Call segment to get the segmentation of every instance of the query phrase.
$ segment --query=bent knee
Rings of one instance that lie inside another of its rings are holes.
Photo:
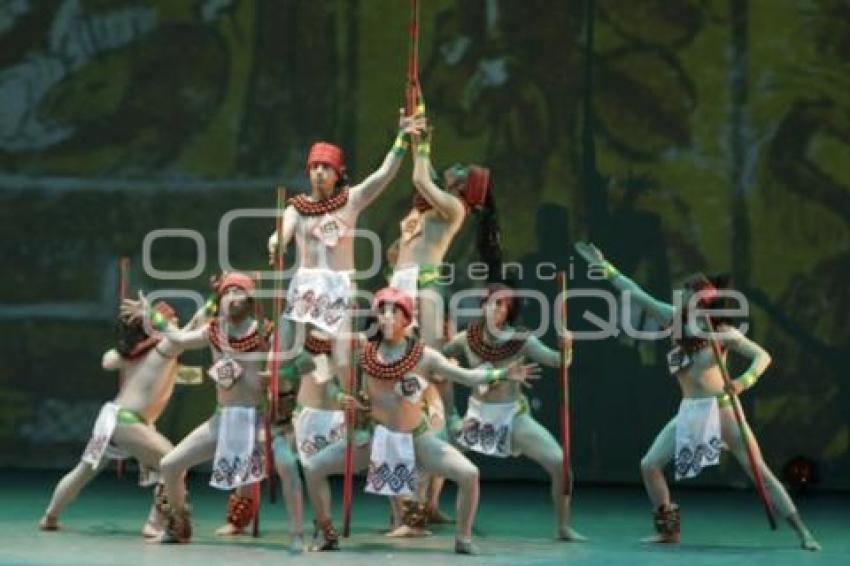
[[[641,473],[645,475],[649,473],[653,473],[661,471],[661,466],[653,459],[645,455],[640,461],[640,465]]]

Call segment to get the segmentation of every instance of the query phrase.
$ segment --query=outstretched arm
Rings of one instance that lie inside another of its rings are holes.
[[[530,336],[526,341],[521,354],[528,359],[541,365],[549,367],[561,367],[561,356],[560,351],[549,348],[544,344],[535,336]],[[567,366],[569,366],[572,360],[572,350],[569,346],[567,349]],[[571,341],[567,340],[568,344]]]
[[[651,315],[663,325],[669,324],[675,315],[676,309],[673,305],[656,299],[643,290],[636,282],[620,273],[604,256],[601,251],[592,244],[587,242],[578,242],[575,246],[578,253],[593,267],[599,270],[612,285],[623,293],[629,293],[631,297]]]
[[[467,369],[451,364],[440,352],[426,347],[426,361],[427,373],[434,379],[435,375],[472,388],[484,384],[491,384],[507,380],[514,381],[524,384],[531,380],[539,378],[540,371],[538,364],[525,364],[515,363],[506,368],[492,369]]]
[[[415,157],[414,161],[413,182],[415,188],[436,211],[444,219],[451,222],[463,217],[465,209],[461,200],[448,192],[441,190],[434,182],[431,177],[432,167],[430,157],[431,148],[430,141],[430,136],[422,137],[414,135],[413,140]]]

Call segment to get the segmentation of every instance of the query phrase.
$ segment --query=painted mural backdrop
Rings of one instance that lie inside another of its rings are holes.
[[[428,0],[422,3],[421,81],[435,127],[434,159],[438,166],[476,160],[493,168],[506,259],[521,265],[520,283],[552,295],[554,285],[533,275],[540,261],[577,269],[573,287],[587,285],[570,253],[572,241],[590,236],[627,272],[661,297],[693,270],[730,271],[752,302],[752,332],[773,354],[774,364],[744,403],[770,462],[778,468],[798,454],[818,462],[824,486],[850,488],[850,390],[844,369],[850,364],[850,25],[850,1],[841,0],[685,0],[673,3],[642,0]],[[7,266],[0,282],[0,449],[0,465],[65,466],[77,457],[99,405],[114,393],[116,377],[99,370],[100,353],[110,344],[117,300],[117,257],[133,257],[133,288],[161,286],[141,273],[142,240],[154,228],[190,228],[200,233],[209,248],[203,275],[178,285],[203,292],[206,278],[218,268],[218,222],[229,209],[273,206],[275,184],[304,188],[303,159],[310,142],[323,137],[344,145],[355,180],[379,163],[391,140],[406,73],[408,3],[398,0],[0,0],[0,249]],[[656,432],[674,412],[679,392],[662,365],[665,345],[620,338],[578,345],[572,374],[575,458],[579,480],[638,482],[637,462]],[[211,410],[214,391],[207,385],[180,388],[159,426],[177,440]],[[410,196],[409,166],[363,218],[363,223],[391,242]],[[262,269],[270,220],[239,220],[231,232],[229,257],[242,269]],[[192,242],[173,239],[152,248],[158,269],[189,269],[196,258]],[[533,393],[534,411],[554,430],[556,410],[554,379]],[[475,259],[473,225],[454,244],[450,258],[461,268]],[[514,462],[484,473],[537,477],[533,467]],[[733,464],[702,482],[744,481]],[[580,329],[584,307],[580,305],[571,309],[571,325]],[[186,363],[204,364],[207,354],[186,355]],[[650,326],[638,312],[634,324]]]

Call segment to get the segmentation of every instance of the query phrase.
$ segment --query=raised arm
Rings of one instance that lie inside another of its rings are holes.
[[[448,192],[440,189],[434,182],[431,176],[432,165],[430,158],[431,147],[430,142],[430,136],[421,137],[413,134],[414,156],[413,184],[416,189],[442,218],[450,222],[462,218],[465,213],[465,209],[461,200]]]
[[[575,246],[578,253],[593,267],[599,269],[613,286],[623,293],[629,293],[632,299],[663,325],[669,324],[675,315],[676,309],[673,305],[656,299],[643,290],[636,282],[620,273],[604,256],[601,251],[592,244],[587,242],[578,242]]]
[[[359,184],[351,188],[349,192],[349,200],[356,211],[360,211],[370,204],[379,194],[383,192],[398,172],[409,145],[407,138],[414,125],[414,119],[404,116],[404,110],[400,109],[399,127],[397,135],[391,148],[380,167]]]
[[[269,238],[268,243],[269,264],[274,265],[275,261],[275,257],[279,249],[281,253],[285,253],[287,248],[293,237],[298,218],[298,214],[292,205],[286,207],[282,223],[282,228],[283,236],[281,240],[276,230],[272,234]]]
[[[429,374],[433,380],[435,375],[466,386],[471,388],[479,385],[488,384],[509,380],[524,384],[531,380],[539,378],[540,371],[538,364],[525,364],[515,363],[506,368],[492,369],[465,369],[451,363],[439,352],[427,347],[424,354],[428,357],[425,361],[428,375]]]
[[[769,353],[755,342],[751,340],[734,327],[724,325],[719,327],[719,342],[728,349],[752,360],[750,366],[738,377],[732,381],[732,386],[736,395],[753,386],[771,363],[772,359]]]

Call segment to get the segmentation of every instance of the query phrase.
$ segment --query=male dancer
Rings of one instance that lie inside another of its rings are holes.
[[[360,363],[365,375],[365,385],[371,404],[371,415],[376,424],[371,450],[360,448],[354,454],[355,469],[369,468],[367,491],[393,496],[411,495],[415,488],[417,468],[450,479],[458,484],[456,552],[462,554],[476,554],[477,550],[472,541],[472,526],[478,503],[479,489],[477,468],[456,449],[435,435],[424,408],[423,395],[430,380],[449,379],[471,387],[508,380],[522,383],[537,378],[539,371],[536,364],[523,365],[516,362],[507,368],[468,370],[453,365],[437,351],[425,346],[420,340],[409,337],[408,330],[413,314],[412,298],[395,288],[385,288],[376,294],[373,306],[378,318],[378,340],[362,342]],[[338,549],[338,539],[325,501],[329,492],[328,475],[342,473],[344,454],[342,447],[334,446],[318,454],[304,465],[306,481],[321,532],[320,550]]]
[[[78,465],[60,480],[39,524],[42,530],[53,531],[59,528],[58,518],[61,512],[106,465],[111,458],[122,459],[132,456],[140,462],[140,484],[145,470],[159,471],[161,458],[173,448],[171,442],[156,430],[153,426],[170,399],[175,383],[180,347],[167,339],[147,334],[141,320],[133,320],[123,311],[119,316],[117,326],[118,342],[116,347],[105,352],[102,359],[103,369],[122,371],[123,378],[117,398],[103,406],[94,427],[93,434]],[[162,484],[157,484],[154,493],[154,503],[142,530],[144,537],[156,537],[164,526],[164,518],[157,501],[162,501]],[[177,323],[176,312],[166,303],[161,301],[155,305],[156,312],[169,326]]]
[[[676,479],[694,477],[706,466],[719,464],[720,447],[728,449],[751,476],[746,443],[736,423],[730,394],[738,395],[753,386],[771,362],[771,357],[763,348],[721,318],[714,317],[723,364],[730,349],[753,361],[748,369],[726,387],[709,340],[688,330],[692,322],[689,306],[709,311],[726,307],[717,292],[729,284],[722,278],[710,278],[701,273],[690,277],[680,291],[683,308],[657,300],[648,294],[632,280],[622,275],[593,244],[581,242],[575,246],[579,254],[621,292],[626,293],[665,327],[673,327],[674,348],[668,355],[669,371],[677,380],[683,396],[678,414],[660,432],[641,462],[641,471],[646,489],[653,506],[654,523],[657,534],[643,540],[650,543],[678,543],[680,539],[680,515],[678,505],[672,502],[663,469],[675,457]],[[770,495],[771,500],[798,535],[802,549],[819,550],[820,546],[803,522],[788,493],[764,461],[754,435],[745,421],[746,436]],[[711,330],[700,325],[702,332]]]
[[[563,451],[553,435],[532,417],[527,399],[516,382],[501,382],[496,384],[476,387],[470,397],[462,431],[458,438],[458,444],[474,451],[491,456],[502,457],[525,455],[542,466],[550,476],[551,493],[554,509],[556,539],[581,542],[587,539],[570,528],[571,496],[565,495],[563,471]],[[502,284],[490,284],[483,300],[483,317],[455,336],[442,350],[446,357],[465,360],[469,368],[504,367],[514,362],[527,359],[548,367],[561,367],[560,352],[548,348],[536,337],[514,327],[518,306],[512,289]],[[571,340],[565,335],[562,344],[569,353],[568,365],[571,361]]]
[[[185,349],[198,349],[210,345],[215,362],[207,372],[216,383],[218,407],[212,416],[183,439],[160,463],[168,505],[168,519],[164,533],[155,540],[166,543],[188,543],[192,536],[191,512],[186,500],[184,477],[187,469],[213,458],[211,486],[229,490],[261,481],[264,476],[264,453],[259,441],[262,422],[260,411],[265,395],[267,380],[261,375],[260,367],[268,347],[264,334],[265,330],[254,317],[253,295],[256,285],[250,276],[237,272],[230,272],[223,275],[218,284],[217,293],[220,314],[197,330],[173,332],[158,326],[156,318],[152,318],[155,328],[164,332],[170,341]],[[134,315],[142,317],[146,306],[143,302]]]

